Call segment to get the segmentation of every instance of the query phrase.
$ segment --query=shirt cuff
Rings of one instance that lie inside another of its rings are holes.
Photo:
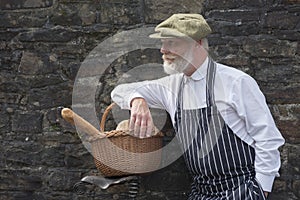
[[[275,177],[275,175],[268,175],[257,172],[256,173],[256,178],[261,186],[263,190],[263,191],[270,192],[271,192],[273,184]]]
[[[131,94],[129,98],[128,99],[128,100],[127,104],[129,110],[131,107],[131,103],[133,99],[138,98],[145,98],[143,96],[136,92],[132,94]]]

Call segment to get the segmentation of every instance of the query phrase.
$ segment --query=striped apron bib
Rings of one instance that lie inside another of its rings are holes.
[[[206,79],[206,101],[207,107],[198,109],[191,109],[189,110],[183,109],[183,89],[185,85],[183,80],[180,87],[175,118],[175,125],[176,135],[184,150],[184,158],[188,168],[193,177],[193,181],[189,200],[264,200],[265,198],[263,191],[255,178],[254,160],[255,160],[255,149],[243,141],[234,133],[224,121],[217,108],[214,97],[214,82],[216,70],[216,63],[211,59],[209,59],[208,69]]]

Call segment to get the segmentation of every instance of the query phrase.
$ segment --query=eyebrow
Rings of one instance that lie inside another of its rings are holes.
[[[175,42],[181,41],[181,39],[177,38],[167,38],[165,39],[161,39],[161,42],[166,42],[170,41]]]

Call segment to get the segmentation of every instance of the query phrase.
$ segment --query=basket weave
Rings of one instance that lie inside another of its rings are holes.
[[[106,137],[97,139],[91,142],[92,149],[92,153],[94,157],[95,164],[97,168],[105,177],[120,176],[132,174],[141,174],[147,172],[153,171],[159,168],[161,160],[162,136],[163,135],[161,132],[157,133],[153,136],[148,138],[141,139],[130,135],[128,130],[120,130],[104,131],[105,123],[107,115],[115,104],[113,103],[106,108],[102,117],[100,127],[101,131],[106,135]]]

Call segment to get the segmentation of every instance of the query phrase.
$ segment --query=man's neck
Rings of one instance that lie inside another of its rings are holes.
[[[190,65],[186,69],[184,72],[185,75],[187,76],[191,76],[195,71],[202,66],[208,56],[208,54],[206,50],[205,52],[203,52],[197,56],[194,56],[194,58]]]

